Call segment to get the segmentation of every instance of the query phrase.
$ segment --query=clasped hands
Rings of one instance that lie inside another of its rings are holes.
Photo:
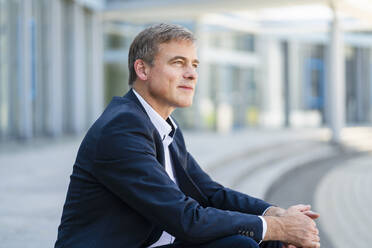
[[[285,243],[285,248],[319,248],[320,246],[319,232],[317,228],[314,220],[318,218],[319,214],[312,211],[310,205],[299,204],[292,206],[287,209],[283,209],[278,207],[270,207],[264,216],[267,223],[267,231],[264,240],[279,240]]]

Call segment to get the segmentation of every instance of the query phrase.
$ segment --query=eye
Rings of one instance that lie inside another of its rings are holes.
[[[175,63],[173,64],[182,65],[183,65],[183,61],[181,60],[177,60],[173,62]]]
[[[195,63],[192,65],[195,69],[199,67],[199,64]]]

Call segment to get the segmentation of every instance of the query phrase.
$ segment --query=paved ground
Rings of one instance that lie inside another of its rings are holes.
[[[363,224],[371,224],[366,206],[371,205],[364,199],[370,199],[366,188],[372,185],[365,183],[371,181],[367,173],[357,176],[358,180],[341,180],[339,174],[329,168],[342,168],[341,177],[347,177],[353,170],[355,163],[344,164],[349,158],[340,157],[340,149],[327,143],[330,134],[325,129],[311,130],[257,130],[240,131],[223,135],[217,135],[210,133],[185,133],[186,140],[189,150],[199,162],[217,181],[250,194],[270,200],[286,207],[293,202],[313,202],[316,194],[316,208],[321,212],[323,221],[319,223],[326,231],[328,246],[321,246],[331,248],[331,243],[346,231],[352,235],[352,230],[334,229],[343,213],[352,213],[354,197],[358,195],[357,207],[365,222],[358,221],[354,223],[352,218],[341,218],[341,221],[348,221],[353,227],[357,225],[363,229]],[[0,146],[0,247],[9,248],[17,247],[28,248],[53,247],[72,166],[81,137],[46,142],[42,140],[23,146],[9,144]],[[347,132],[348,143],[355,148],[367,150],[372,147],[365,139],[369,140],[370,129],[359,132],[362,139],[358,138],[351,132]],[[365,155],[357,172],[372,171],[370,158]],[[333,215],[329,215],[329,207],[342,202],[338,212]],[[342,191],[336,190],[341,181],[347,182]],[[330,202],[323,199],[335,194],[334,200]],[[350,197],[339,198],[346,191]],[[363,231],[363,242],[369,239]],[[346,201],[349,210],[343,210]],[[317,164],[317,169],[312,169],[311,165]],[[344,247],[368,247],[358,245]],[[338,244],[332,248],[343,248]],[[350,191],[348,184],[354,185]],[[297,189],[297,193],[293,193],[293,189]],[[329,192],[330,187],[335,190]],[[360,156],[354,156],[355,160]]]
[[[334,149],[338,152],[334,152],[333,155],[321,159],[317,159],[287,172],[278,180],[272,183],[265,196],[266,200],[278,205],[285,207],[296,204],[300,202],[312,205],[314,210],[321,213],[321,217],[319,220],[326,218],[328,214],[326,211],[320,210],[314,201],[313,197],[316,190],[321,179],[326,175],[328,171],[337,166],[345,160],[356,155],[341,149]],[[320,235],[322,247],[331,248],[336,248],[332,243],[322,226],[320,229]]]
[[[315,204],[319,211],[327,214],[320,221],[321,225],[323,226],[335,248],[351,247],[366,248],[371,247],[372,239],[371,232],[372,216],[370,212],[370,207],[372,203],[372,196],[371,192],[372,186],[372,156],[367,154],[359,156],[351,157],[339,167],[333,167],[326,176],[322,178],[315,192],[314,197]]]

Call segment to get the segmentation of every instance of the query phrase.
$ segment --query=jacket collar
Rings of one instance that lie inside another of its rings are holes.
[[[176,125],[170,117],[169,116],[167,120],[164,120],[160,115],[160,114],[155,111],[140,94],[133,89],[132,90],[135,95],[140,102],[143,107],[145,108],[146,112],[154,126],[155,126],[161,137],[164,143],[165,138],[169,136],[169,135],[172,131],[174,132],[177,127]]]
[[[124,96],[124,98],[128,99],[136,103],[149,118],[159,133],[163,141],[166,136],[171,135],[169,136],[174,137],[174,134],[177,129],[177,125],[175,121],[171,118],[171,116],[166,120],[162,119],[162,118],[137,92],[136,93],[132,87]],[[137,95],[143,99],[140,100]]]
[[[145,109],[140,102],[134,93],[132,87],[123,97],[134,102],[135,103],[139,106],[140,106],[141,110],[147,115],[147,113]]]

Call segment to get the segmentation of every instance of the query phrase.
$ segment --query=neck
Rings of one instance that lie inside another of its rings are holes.
[[[164,120],[167,120],[168,118],[174,110],[176,108],[168,107],[162,107],[162,104],[158,102],[155,98],[151,96],[145,87],[144,87],[140,85],[145,85],[142,83],[135,83],[132,88],[152,107]]]

